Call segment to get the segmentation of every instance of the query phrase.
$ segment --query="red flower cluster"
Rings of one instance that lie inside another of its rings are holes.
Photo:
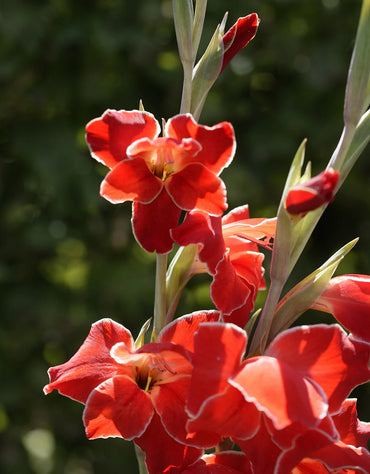
[[[217,472],[262,473],[318,472],[345,468],[364,473],[370,471],[370,455],[365,447],[370,434],[370,424],[357,421],[355,400],[346,398],[354,387],[369,380],[370,344],[350,337],[337,325],[329,326],[298,327],[281,333],[263,355],[245,358],[247,339],[245,332],[233,324],[220,322],[217,311],[195,313],[178,319],[163,329],[156,343],[150,343],[136,349],[131,335],[126,328],[110,320],[102,320],[94,324],[89,335],[79,350],[67,363],[49,370],[50,382],[43,391],[50,393],[53,389],[86,405],[83,418],[88,438],[120,437],[132,440],[145,451],[148,470],[151,474],[170,473],[212,473],[212,466],[219,466]],[[226,437],[238,445],[242,453],[227,452],[204,457],[203,450],[218,445]]]
[[[307,307],[331,313],[352,334],[348,334],[337,324],[294,327],[279,333],[266,349],[270,327],[280,315],[276,309],[287,268],[283,276],[273,267],[271,292],[248,349],[249,317],[254,308],[258,290],[265,287],[262,248],[271,249],[276,229],[276,219],[250,218],[248,206],[241,206],[227,214],[226,188],[219,175],[232,161],[236,147],[233,127],[226,121],[210,127],[198,124],[190,114],[177,115],[165,122],[162,129],[152,114],[139,110],[107,110],[102,116],[89,122],[86,128],[86,139],[93,157],[110,169],[101,185],[100,194],[111,203],[133,202],[132,223],[135,238],[146,251],[168,254],[176,243],[180,248],[166,275],[166,256],[157,259],[160,276],[156,291],[155,322],[151,342],[144,344],[142,332],[136,343],[127,328],[107,318],[96,322],[79,350],[67,363],[49,369],[50,383],[43,388],[46,395],[54,390],[84,404],[83,421],[88,439],[116,437],[132,440],[144,453],[148,474],[247,474],[370,473],[370,457],[367,444],[370,435],[370,424],[358,421],[355,399],[348,398],[355,387],[370,380],[370,276],[346,275],[334,278],[322,289],[333,273],[321,272],[320,286],[310,295],[312,280],[307,280],[301,293],[303,310],[297,310],[297,318]],[[205,69],[217,66],[215,74],[200,76],[188,86],[201,96],[200,104],[193,104],[194,96],[184,87],[186,111],[202,105],[212,82],[229,62],[255,35],[259,22],[258,16],[253,14],[238,20],[222,38],[210,44],[201,63]],[[284,201],[287,213],[301,216],[332,201],[340,174],[330,168],[321,174],[291,188]],[[217,310],[197,312],[179,318],[163,327],[166,316],[170,321],[184,285],[197,272],[211,275],[210,296]],[[297,243],[295,234],[292,239],[279,238],[272,262],[283,262]],[[186,37],[190,56],[195,55],[192,44],[193,29],[185,32],[190,20],[181,18],[178,38]],[[291,233],[297,228],[283,214]]]
[[[149,252],[167,253],[172,249],[173,241],[169,231],[178,225],[181,211],[199,210],[215,216],[220,216],[227,209],[225,185],[218,176],[225,167],[232,161],[235,151],[235,137],[231,124],[223,122],[212,127],[198,125],[190,114],[176,116],[167,121],[163,131],[164,137],[158,137],[161,128],[152,114],[141,111],[107,110],[102,117],[92,120],[86,127],[86,138],[93,157],[111,169],[102,183],[100,192],[103,197],[113,203],[133,201],[133,230],[138,242]]]

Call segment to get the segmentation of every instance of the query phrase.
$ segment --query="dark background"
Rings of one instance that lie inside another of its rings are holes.
[[[47,367],[65,362],[79,347],[94,321],[108,316],[126,325],[136,337],[139,327],[153,313],[154,257],[143,252],[132,238],[130,226],[130,204],[113,206],[99,196],[99,184],[107,170],[90,158],[84,139],[84,125],[108,108],[134,110],[142,98],[145,108],[161,120],[179,112],[182,74],[177,55],[170,0],[31,0],[0,0],[0,175],[1,258],[0,263],[0,361],[1,369],[0,418],[0,471],[9,474],[50,474],[135,473],[137,469],[132,444],[118,439],[86,441],[81,420],[82,406],[56,394],[43,396]],[[226,10],[230,10],[228,27],[240,17],[256,10],[262,21],[255,40],[222,72],[206,103],[200,122],[211,125],[226,119],[234,124],[238,146],[235,160],[222,176],[228,188],[229,208],[249,202],[252,216],[274,217],[291,160],[302,139],[308,137],[307,159],[312,161],[314,175],[324,168],[340,136],[345,83],[360,10],[360,0],[251,0],[247,2],[219,0],[209,2],[201,52]],[[368,273],[370,237],[369,202],[369,153],[367,149],[316,230],[294,274],[295,281],[311,272],[346,242],[360,235],[360,242],[340,266],[338,273]],[[208,279],[198,279],[184,293],[180,313],[211,307],[207,293]],[[359,406],[362,419],[370,420],[369,391],[362,390]],[[312,312],[310,321],[330,321],[329,317]]]

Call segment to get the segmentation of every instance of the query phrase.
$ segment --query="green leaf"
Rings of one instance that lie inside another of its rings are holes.
[[[301,314],[311,307],[324,290],[339,264],[344,257],[354,246],[359,239],[355,239],[344,246],[331,257],[321,266],[291,289],[282,299],[279,303],[277,307],[271,327],[269,338],[270,342],[281,331],[291,326],[298,318]]]

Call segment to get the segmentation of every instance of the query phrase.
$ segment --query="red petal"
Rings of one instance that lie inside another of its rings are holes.
[[[370,437],[370,423],[357,420],[356,399],[346,399],[344,402],[339,413],[333,416],[333,418],[336,427],[340,435],[341,441],[349,445],[367,448]]]
[[[327,405],[324,392],[316,384],[288,365],[272,357],[261,356],[247,360],[243,368],[228,382],[241,391],[247,401],[252,402],[271,419],[276,429],[283,429],[295,422],[303,423],[306,427],[315,427],[327,413]]]
[[[149,474],[162,474],[165,472],[171,472],[171,470],[165,471],[173,467],[181,468],[190,465],[199,459],[203,452],[202,450],[184,445],[177,442],[167,433],[162,424],[158,415],[155,414],[149,426],[141,437],[134,440],[137,445],[147,454],[145,460]]]
[[[168,433],[177,441],[186,444],[187,432],[185,427],[188,417],[185,408],[190,378],[190,374],[188,375],[180,376],[172,383],[162,383],[155,386],[152,392],[152,398],[155,409],[161,419],[163,425]],[[175,366],[173,370],[177,370]]]
[[[370,379],[370,371],[368,367],[370,352],[370,345],[357,341],[351,340],[339,326],[335,325],[321,325],[293,328],[286,331],[277,336],[267,350],[265,354],[276,358],[292,367],[293,369],[318,383],[324,390],[328,399],[330,413],[338,412],[343,402],[352,389]]]
[[[332,442],[327,438],[325,434],[315,430],[310,430],[297,439],[293,448],[284,452],[280,458],[275,472],[278,474],[284,474],[291,471],[303,458],[311,458],[319,461],[326,466],[327,471],[331,472],[343,469],[344,473],[349,468],[355,469],[357,473],[367,474],[370,470],[370,455],[367,449],[357,448],[347,445],[340,441]]]
[[[43,388],[46,395],[54,389],[58,389],[60,393],[76,400],[82,403],[85,403],[91,391],[99,385],[105,380],[110,378],[116,374],[122,368],[110,357],[110,350],[117,342],[124,342],[129,349],[134,348],[134,342],[130,332],[123,326],[109,319],[103,319],[93,324],[88,336],[76,354],[66,363],[49,369],[50,383]]]
[[[216,471],[221,474],[224,472],[226,474],[230,472],[230,474],[238,473],[243,474],[252,474],[252,472],[248,461],[244,453],[232,451],[226,451],[205,455],[201,458],[206,461],[207,466],[213,464],[220,466],[224,466],[229,469],[224,471],[219,469]],[[210,471],[211,474],[215,471]]]
[[[201,324],[198,331],[195,335],[194,340],[193,375],[189,391],[188,404],[188,410],[191,415],[195,416],[207,398],[223,391],[227,387],[229,377],[234,374],[239,367],[246,348],[246,333],[234,325],[214,322]]]
[[[258,429],[260,421],[260,414],[253,403],[247,403],[240,391],[231,386],[227,386],[224,391],[208,398],[203,404],[196,417],[190,420],[187,426],[189,433],[189,437],[197,439],[196,434],[202,433],[205,440],[209,439],[209,444],[204,444],[203,448],[210,448],[222,440],[223,437],[249,438],[255,434]]]
[[[154,176],[148,168],[144,160],[140,159],[130,159],[119,163],[107,174],[101,185],[100,193],[104,198],[113,203],[120,203],[128,201],[133,201],[147,204],[157,197],[163,188],[163,182]]]
[[[225,246],[222,234],[221,223],[221,218],[210,215],[202,211],[190,211],[186,216],[182,224],[171,232],[174,239],[179,245],[184,246],[191,244],[200,244],[199,256],[199,260],[207,265],[208,273],[214,274],[218,263],[224,256],[225,250]]]
[[[357,338],[370,343],[370,276],[366,275],[343,275],[330,280],[326,288],[312,308],[333,314],[335,318]]]
[[[210,292],[212,300],[218,309],[225,313],[229,313],[233,310],[243,306],[251,293],[251,288],[247,281],[239,276],[231,262],[228,254],[223,258],[216,267],[216,273],[212,282]]]
[[[223,37],[224,53],[222,66],[220,73],[234,56],[254,38],[260,21],[257,15],[254,13],[239,19],[226,33]]]
[[[204,166],[198,163],[193,163],[172,175],[166,180],[165,184],[168,192],[171,196],[176,204],[182,209],[190,211],[194,209],[204,211],[212,215],[220,216],[227,207],[226,198],[226,189],[224,183],[211,171]]]
[[[134,203],[133,210],[133,217],[132,221],[134,234],[137,241],[146,251],[151,252],[156,251],[161,254],[169,252],[173,246],[173,240],[170,234],[170,230],[176,227],[181,214],[181,209],[175,205],[164,187],[158,197],[152,202],[148,204]]]
[[[236,145],[234,131],[231,124],[227,122],[223,122],[211,127],[198,124],[189,113],[184,115],[178,115],[170,119],[166,125],[166,135],[181,140],[185,138],[192,138],[201,144],[202,149],[196,156],[189,161],[189,163],[194,162],[201,163],[216,174],[220,174],[222,170],[230,164],[235,153]]]
[[[276,218],[266,219],[268,218],[253,218],[230,222],[228,219],[225,223],[224,218],[222,227],[226,245],[229,246],[229,239],[232,237],[237,237],[240,239],[252,241],[259,245],[269,248],[272,248],[272,241],[275,237],[276,225]]]
[[[247,440],[234,439],[234,440],[246,455],[251,462],[253,467],[253,472],[257,474],[261,473],[275,473],[275,466],[277,459],[281,452],[281,449],[272,441],[270,433],[268,431],[264,421],[264,417],[262,414],[258,432],[257,432],[255,436]]]
[[[168,164],[173,164],[174,170],[180,169],[187,164],[195,161],[195,158],[201,149],[201,145],[196,141],[190,138],[179,140],[172,138],[164,137],[160,137],[153,140],[146,138],[136,141],[127,148],[127,155],[130,157],[138,157],[144,159],[150,167],[156,163],[159,155],[160,155],[159,161],[162,165],[162,160]]]
[[[86,434],[89,439],[113,437],[121,437],[127,440],[130,440],[143,434],[150,422],[154,414],[154,410],[150,395],[145,391],[140,389],[134,380],[126,376],[116,376],[104,382],[95,389],[88,398],[84,412],[83,419],[86,430]]]
[[[235,208],[228,213],[223,216],[222,220],[222,224],[225,225],[242,220],[248,219],[250,218],[249,211],[249,206],[247,205],[243,205]]]
[[[119,161],[127,159],[126,150],[129,145],[134,141],[143,137],[155,138],[160,132],[160,127],[153,115],[147,112],[139,111],[135,110],[129,111],[122,110],[118,111],[114,110],[107,110],[102,116],[89,122],[86,127],[86,139],[93,157],[112,169]]]
[[[198,331],[200,323],[205,322],[218,321],[220,316],[219,311],[209,311],[201,311],[182,316],[171,323],[165,326],[163,330],[161,331],[157,340],[159,342],[170,342],[181,345],[189,351],[194,352],[194,334]]]

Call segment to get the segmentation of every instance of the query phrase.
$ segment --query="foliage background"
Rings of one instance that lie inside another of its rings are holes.
[[[154,260],[139,249],[130,234],[130,205],[112,206],[97,194],[105,169],[90,158],[84,139],[84,125],[108,108],[137,109],[139,98],[158,119],[178,113],[182,79],[172,23],[170,0],[32,0],[1,0],[0,87],[1,201],[0,320],[1,382],[0,405],[0,471],[9,474],[49,474],[135,473],[137,468],[131,444],[117,439],[86,441],[81,420],[82,406],[54,393],[45,399],[41,389],[47,381],[46,368],[66,361],[80,345],[93,322],[107,315],[129,327],[135,336],[143,321],[151,316],[153,300]],[[210,125],[226,119],[234,124],[238,143],[237,155],[231,167],[222,174],[228,188],[230,208],[249,202],[252,215],[274,217],[291,159],[303,138],[308,137],[307,159],[312,160],[314,175],[326,165],[342,130],[342,108],[345,82],[359,15],[360,0],[250,0],[246,1],[210,0],[202,49],[227,9],[230,25],[239,17],[256,10],[262,20],[256,38],[223,72],[207,101],[201,121]],[[304,277],[346,242],[360,235],[360,242],[339,269],[339,273],[368,273],[370,236],[369,203],[369,153],[367,149],[317,229],[293,278]],[[182,312],[210,307],[205,281],[201,279],[186,290],[182,303]],[[363,389],[359,407],[362,418],[369,421],[368,390]],[[330,321],[329,317],[314,312],[310,321]]]

